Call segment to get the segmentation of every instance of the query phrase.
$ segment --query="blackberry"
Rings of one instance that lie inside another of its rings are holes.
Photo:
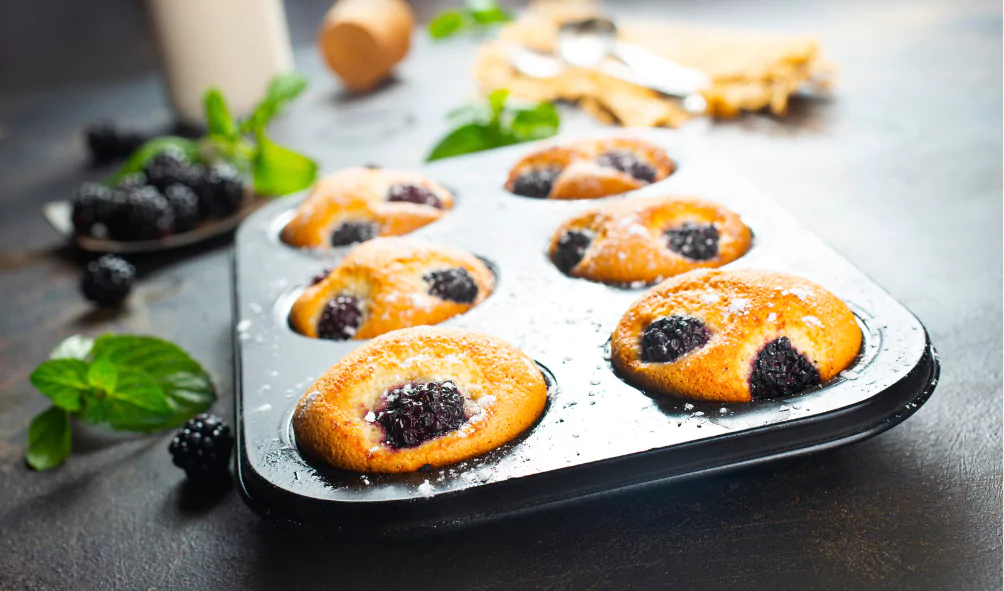
[[[331,246],[342,246],[354,243],[367,241],[376,237],[379,233],[379,225],[373,222],[360,222],[346,221],[335,228],[331,235]]]
[[[87,266],[81,280],[81,291],[85,298],[101,306],[108,306],[120,304],[128,295],[131,290],[135,274],[135,268],[128,262],[114,255],[104,255],[98,259],[90,262]]]
[[[465,421],[465,401],[454,383],[450,381],[419,384],[409,383],[389,390],[386,396],[386,406],[376,415],[376,421],[382,425],[385,431],[385,443],[394,448],[414,447],[441,434],[458,429]]]
[[[711,339],[711,331],[701,320],[689,316],[674,315],[658,319],[651,323],[645,331],[642,339],[643,361],[650,362],[671,362],[694,350],[702,347]]]
[[[170,442],[169,449],[174,464],[185,471],[188,478],[199,483],[211,483],[225,481],[229,478],[228,468],[234,440],[230,428],[220,417],[203,413],[189,420]]]
[[[562,235],[558,240],[553,257],[553,261],[560,271],[567,274],[581,261],[593,238],[593,234],[587,231],[571,230]]]
[[[168,186],[178,183],[185,183],[189,181],[189,171],[190,165],[186,156],[180,149],[168,149],[153,156],[145,165],[144,172],[147,178],[147,183],[164,192]]]
[[[96,183],[83,183],[75,192],[72,201],[72,220],[77,234],[91,234],[94,225],[105,223],[113,210],[112,191],[102,184]]]
[[[127,158],[145,142],[145,137],[137,133],[121,131],[109,123],[103,123],[85,128],[86,141],[93,161],[97,164],[102,164]]]
[[[234,167],[224,163],[218,163],[203,172],[201,165],[193,165],[189,173],[190,179],[186,184],[192,187],[198,196],[200,213],[201,217],[222,218],[235,214],[239,209],[243,200],[244,186],[239,174]]]
[[[718,253],[719,233],[716,227],[710,223],[701,225],[686,221],[680,228],[672,229],[666,232],[669,249],[687,258],[694,260],[708,260],[716,257]]]
[[[538,169],[533,169],[520,175],[514,182],[512,192],[518,195],[537,198],[546,198],[550,193],[554,182],[561,171],[559,168],[542,168]]]
[[[465,269],[459,267],[438,271],[433,271],[422,276],[429,284],[429,294],[443,299],[463,303],[472,303],[476,298],[479,291],[478,285],[469,272]]]
[[[788,337],[781,337],[766,344],[754,360],[749,378],[750,395],[753,400],[761,400],[797,394],[821,383],[819,372],[809,359],[794,349]]]
[[[175,220],[173,209],[167,199],[153,187],[144,186],[125,190],[122,194],[124,198],[109,221],[108,230],[113,239],[131,241],[159,239],[173,232]]]
[[[312,286],[317,284],[324,280],[330,273],[332,269],[323,269],[321,272],[315,275],[311,278],[310,285]]]
[[[597,157],[595,161],[598,165],[613,168],[628,174],[637,180],[647,183],[651,183],[655,180],[656,172],[653,167],[639,158],[634,154],[627,151],[618,150],[604,153]]]
[[[147,179],[145,174],[141,172],[137,172],[129,174],[122,177],[116,186],[117,189],[127,190],[147,186]]]
[[[322,339],[337,340],[346,340],[352,338],[358,330],[362,320],[362,312],[358,298],[349,295],[338,295],[326,305],[318,322],[317,327],[318,337]]]
[[[168,186],[164,192],[165,197],[171,206],[174,214],[174,231],[177,233],[190,231],[198,225],[199,217],[198,198],[192,189],[182,183],[175,183]]]
[[[413,184],[398,184],[390,187],[387,193],[387,200],[393,202],[407,202],[431,206],[439,209],[443,209],[443,204],[439,197],[432,191],[424,187]]]

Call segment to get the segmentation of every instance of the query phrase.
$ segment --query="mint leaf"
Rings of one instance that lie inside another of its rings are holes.
[[[81,397],[83,393],[90,389],[88,378],[88,363],[77,359],[58,359],[47,361],[39,365],[31,374],[29,380],[40,392],[51,399],[55,406],[71,412],[79,409],[81,405]]]
[[[437,15],[428,25],[428,30],[429,34],[432,38],[437,40],[446,38],[455,34],[463,28],[465,24],[465,19],[464,15],[461,11],[453,9],[444,11]]]
[[[458,128],[440,140],[427,157],[426,161],[431,161],[490,149],[497,146],[487,126],[476,124],[468,124]]]
[[[257,193],[265,195],[284,195],[308,188],[317,177],[317,163],[303,155],[271,142],[259,128],[256,133],[258,149],[254,159],[254,186]]]
[[[511,21],[513,16],[507,11],[500,7],[496,1],[492,0],[484,0],[480,1],[472,1],[468,2],[468,6],[467,13],[472,20],[479,25],[488,25]]]
[[[206,116],[208,136],[217,136],[233,141],[236,137],[236,130],[234,122],[224,98],[220,90],[214,88],[207,91],[204,96],[204,108]]]
[[[88,382],[92,388],[96,388],[106,392],[114,392],[116,388],[118,380],[118,371],[114,363],[106,358],[99,358],[90,364],[87,375]]]
[[[509,125],[509,129],[518,142],[531,141],[553,136],[558,132],[560,125],[560,116],[552,103],[537,103],[533,108],[516,110]]]
[[[182,151],[191,159],[195,159],[198,154],[198,145],[196,141],[174,136],[162,136],[148,141],[135,151],[113,175],[106,180],[107,186],[116,187],[126,175],[141,171],[147,162],[156,155],[168,148],[176,148]]]
[[[96,389],[88,392],[84,397],[84,410],[80,418],[94,424],[106,424],[113,429],[145,432],[166,428],[173,425],[174,412],[164,392],[153,378],[142,371],[128,367],[122,367],[118,369],[118,383],[116,389],[104,391]]]
[[[501,114],[505,106],[505,103],[509,95],[509,91],[505,89],[498,89],[491,93],[488,98],[488,102],[493,114],[496,118]]]
[[[50,359],[77,359],[82,360],[86,358],[90,352],[94,342],[93,339],[88,338],[78,335],[73,335],[65,339],[56,346],[50,354]]]
[[[95,341],[93,353],[95,359],[107,359],[115,363],[120,373],[116,390],[125,393],[134,381],[141,381],[138,377],[123,371],[124,368],[136,369],[152,379],[164,395],[172,413],[169,421],[164,423],[164,428],[180,425],[196,414],[208,409],[216,399],[215,389],[210,377],[199,364],[175,344],[155,337],[105,334]],[[99,413],[107,409],[99,407],[93,411]]]
[[[29,425],[28,434],[29,445],[25,455],[25,459],[31,468],[41,471],[54,468],[61,464],[70,453],[71,449],[71,437],[69,421],[69,414],[63,409],[54,406],[35,417]]]
[[[295,72],[287,72],[276,76],[271,80],[263,98],[249,118],[242,123],[241,128],[242,132],[249,133],[256,129],[264,129],[271,119],[282,111],[288,103],[298,96],[308,85],[307,78]]]

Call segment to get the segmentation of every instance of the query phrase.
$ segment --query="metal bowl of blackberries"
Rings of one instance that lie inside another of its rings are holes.
[[[180,150],[166,149],[147,161],[142,170],[105,183],[85,183],[78,187],[70,201],[49,202],[44,206],[43,213],[53,227],[84,250],[96,252],[131,253],[164,250],[194,244],[231,231],[248,215],[267,200],[254,194],[238,170],[226,162],[193,162]]]

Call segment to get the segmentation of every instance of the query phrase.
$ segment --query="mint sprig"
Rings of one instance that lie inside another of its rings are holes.
[[[451,112],[448,117],[455,127],[435,145],[427,157],[427,161],[431,161],[550,137],[556,134],[560,127],[560,116],[553,104],[548,102],[517,101],[510,98],[507,89],[493,91],[486,102],[465,105]]]
[[[262,99],[249,116],[241,120],[234,118],[221,91],[215,88],[208,89],[204,96],[204,108],[207,126],[206,136],[196,140],[170,136],[156,137],[140,146],[106,182],[115,187],[126,175],[141,171],[149,160],[166,149],[180,149],[190,160],[208,163],[219,160],[225,161],[252,177],[255,191],[261,195],[282,195],[301,190],[313,184],[317,175],[317,163],[308,157],[276,144],[267,138],[267,124],[307,87],[307,78],[295,73],[279,74],[271,80]]]
[[[448,9],[441,12],[429,22],[427,29],[431,37],[437,40],[447,38],[464,31],[476,31],[495,24],[511,21],[513,17],[510,13],[498,5],[496,0],[469,0],[463,8]]]
[[[26,455],[27,463],[37,470],[45,470],[58,466],[70,454],[69,417],[116,430],[147,432],[177,427],[196,414],[209,408],[215,400],[215,387],[202,366],[176,345],[155,337],[107,334],[93,340],[78,336],[69,337],[54,349],[49,360],[39,365],[30,376],[31,383],[44,395],[52,400],[53,406],[35,418],[29,428],[29,445]]]

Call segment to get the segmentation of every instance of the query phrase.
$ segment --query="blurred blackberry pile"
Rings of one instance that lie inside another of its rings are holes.
[[[73,223],[77,234],[123,241],[152,240],[194,229],[202,219],[229,217],[239,211],[244,195],[244,184],[237,170],[229,164],[219,163],[207,167],[197,162],[191,162],[181,150],[166,149],[149,160],[142,171],[126,176],[114,187],[93,183],[86,183],[79,187],[73,198]]]

